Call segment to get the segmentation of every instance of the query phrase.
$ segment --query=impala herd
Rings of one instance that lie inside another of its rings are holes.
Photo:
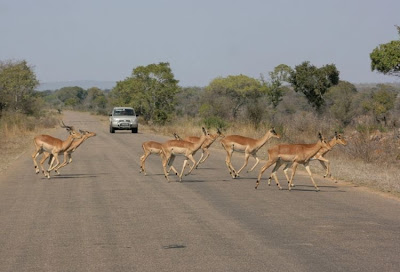
[[[184,175],[188,175],[202,163],[206,161],[210,154],[209,147],[220,137],[220,142],[226,153],[225,163],[232,178],[237,178],[246,166],[251,155],[257,161],[247,172],[253,171],[260,161],[257,155],[258,150],[264,146],[270,138],[281,138],[274,128],[269,129],[261,138],[255,139],[238,135],[223,135],[219,129],[214,135],[209,133],[203,127],[201,137],[189,136],[183,139],[174,132],[174,139],[161,143],[153,141],[147,141],[142,144],[144,153],[140,158],[140,171],[146,175],[145,162],[149,155],[155,154],[160,156],[165,177],[169,183],[169,174],[171,170],[178,176],[181,182],[186,167],[192,163],[190,170]],[[316,190],[320,191],[313,178],[309,165],[311,160],[318,160],[326,171],[324,177],[331,177],[329,160],[323,157],[328,152],[337,144],[346,145],[346,141],[341,134],[336,133],[328,143],[320,132],[317,143],[311,144],[278,144],[268,149],[268,160],[260,170],[256,183],[255,189],[258,188],[262,175],[270,166],[275,165],[268,180],[269,186],[273,177],[278,188],[282,189],[276,174],[277,170],[285,164],[283,171],[288,183],[288,190],[292,189],[294,175],[299,164],[304,165]],[[76,131],[73,126],[67,126],[62,121],[61,126],[70,134],[65,141],[48,135],[39,135],[34,138],[35,151],[32,156],[36,174],[40,172],[36,159],[39,155],[43,154],[40,164],[40,168],[45,177],[49,178],[52,170],[59,174],[59,169],[72,162],[72,153],[85,141],[97,134],[93,132],[80,130]],[[231,162],[232,155],[234,151],[244,153],[244,162],[240,169],[236,171]],[[184,160],[181,171],[177,171],[173,165],[176,156],[183,156]],[[201,156],[197,162],[193,157],[199,149],[203,150]],[[64,155],[64,160],[61,164],[58,157],[60,153]],[[48,158],[49,168],[45,170],[44,163]],[[291,166],[291,174],[290,179],[287,172]]]
[[[190,174],[194,168],[197,168],[199,164],[204,162],[210,154],[208,149],[214,141],[221,137],[220,143],[227,153],[225,163],[232,178],[239,177],[240,172],[247,166],[250,155],[254,157],[256,162],[247,172],[253,171],[260,161],[256,154],[259,149],[264,146],[270,138],[280,138],[273,127],[266,132],[264,136],[259,139],[255,139],[238,135],[223,135],[218,128],[217,134],[210,134],[202,127],[203,135],[200,137],[190,136],[183,139],[174,133],[175,139],[162,143],[151,141],[144,142],[142,146],[144,153],[140,158],[140,171],[147,175],[145,168],[145,162],[150,154],[156,154],[161,157],[165,178],[169,181],[168,175],[171,170],[178,176],[181,181],[185,169],[189,160],[193,163],[186,175]],[[282,189],[276,174],[276,171],[285,163],[284,172],[287,179],[289,191],[294,186],[293,180],[298,164],[303,164],[307,171],[316,190],[320,191],[314,180],[308,163],[313,160],[318,160],[326,171],[325,177],[331,177],[329,160],[323,157],[328,152],[337,144],[346,145],[347,143],[341,134],[336,133],[330,142],[327,142],[320,132],[318,135],[319,138],[316,144],[281,144],[268,149],[269,158],[265,165],[260,170],[256,184],[255,189],[257,189],[263,173],[272,165],[275,164],[271,175],[268,180],[269,186],[273,177],[279,189]],[[244,162],[242,166],[239,170],[235,170],[231,162],[232,155],[234,151],[244,153]],[[176,155],[184,155],[184,162],[180,173],[174,168],[173,163]],[[196,162],[193,156],[201,147],[203,152],[199,160]],[[287,170],[291,167],[292,173],[290,178],[288,177]]]

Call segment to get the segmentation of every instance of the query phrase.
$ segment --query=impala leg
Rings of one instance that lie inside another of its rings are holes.
[[[199,160],[198,165],[205,162],[209,156],[210,154],[208,150],[209,149],[204,149],[202,155],[205,154],[206,154],[204,158],[201,160]]]
[[[268,185],[270,186],[273,176],[272,173],[272,171],[268,179]],[[288,180],[289,180],[289,179],[288,178]]]
[[[326,175],[325,173],[324,178],[326,177],[330,177],[331,176],[330,169],[330,164],[329,160],[326,159],[322,157],[318,158],[318,160],[322,166],[326,171]]]
[[[231,163],[231,158],[233,151],[227,151],[226,161],[225,159],[226,164],[231,176],[233,177],[231,178],[236,178],[237,176],[236,172]]]
[[[41,153],[43,154],[43,156],[39,163],[40,163],[40,167],[42,171],[42,173],[46,176],[45,172],[44,165],[43,165],[46,160],[50,157],[50,153],[46,152]]]
[[[58,170],[61,168],[65,167],[68,164],[72,161],[72,158],[70,153],[69,152],[65,152],[64,155],[64,159],[62,163],[54,169],[58,176],[60,174]]]
[[[186,169],[186,164],[188,163],[188,159],[185,159],[183,163],[182,169],[180,174],[178,175],[179,177],[179,181],[182,181],[182,177],[184,172],[185,167]]]
[[[262,177],[262,175],[272,164],[276,162],[276,160],[268,160],[266,163],[260,170],[256,184],[255,188],[256,190],[258,186]]]
[[[50,176],[50,172],[57,167],[60,163],[58,157],[58,153],[54,153],[53,155],[53,159],[48,170],[47,171],[47,177],[49,180]],[[56,164],[53,166],[54,161],[56,161]]]
[[[196,170],[197,169],[198,165],[203,162],[202,161],[202,160],[204,156],[204,149],[203,151],[200,158],[199,159],[195,165]]]
[[[289,191],[291,190],[293,178],[295,174],[298,164],[297,162],[294,162],[292,166],[292,172],[290,180],[288,186]]]
[[[53,155],[53,159],[48,170],[48,172],[52,171],[55,168],[60,164],[58,157],[58,153],[54,153]],[[56,162],[55,166],[54,164],[53,166],[55,160]]]
[[[145,162],[147,158],[150,154],[150,152],[145,152],[140,158],[141,165],[140,166],[140,173],[142,173],[143,171],[144,175],[147,175],[145,168]]]
[[[282,188],[280,184],[277,176],[277,172],[281,165],[282,165],[282,161],[281,160],[277,160],[276,164],[275,165],[275,166],[272,171],[271,176],[273,176],[277,186],[278,186],[279,190],[283,189]],[[270,180],[269,181],[270,183]]]
[[[287,171],[288,173],[288,168],[292,165],[289,163],[287,163],[284,168],[283,171],[287,180],[287,181],[289,185],[289,181],[290,181]],[[293,187],[295,186],[292,182],[291,186]]]
[[[194,156],[190,155],[186,158],[189,159],[193,164],[193,165],[190,169],[188,173],[185,174],[186,176],[190,174],[193,170],[195,168],[196,162],[193,157]]]
[[[35,173],[38,174],[40,172],[39,167],[37,163],[36,159],[39,155],[41,153],[40,151],[42,150],[38,149],[32,154],[33,164],[34,162]]]
[[[169,168],[167,173],[168,173],[172,170],[178,177],[179,175],[179,173],[178,172],[173,165],[172,165],[174,161],[176,156],[172,154],[170,156],[170,160],[169,158],[168,163]]]
[[[237,172],[237,177],[241,171],[247,166],[250,155],[249,153],[245,153],[245,160],[243,165]]]
[[[307,171],[310,176],[312,182],[317,192],[318,190],[319,192],[319,189],[314,180],[312,176],[312,174],[309,166],[308,163],[305,165],[305,167]]]
[[[162,164],[165,178],[166,178],[169,183],[170,181],[168,177],[169,174],[168,173],[166,169],[169,161],[171,159],[167,156],[169,155],[167,155],[163,157],[162,160]]]
[[[179,176],[179,174],[177,170],[174,166],[170,166],[169,170],[168,168],[168,172],[169,174],[171,170],[172,171],[178,176]]]
[[[255,167],[259,164],[259,160],[260,161],[256,155],[253,155],[253,156],[256,160],[256,162],[253,167],[249,170],[246,172],[250,172],[253,171]]]

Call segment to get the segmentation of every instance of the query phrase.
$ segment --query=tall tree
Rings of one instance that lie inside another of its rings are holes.
[[[370,53],[371,65],[371,71],[377,71],[386,75],[400,76],[400,38],[399,40],[395,40],[385,44],[381,44],[377,47]],[[400,37],[400,27],[396,25],[399,35]]]
[[[32,98],[34,95],[34,90],[38,85],[39,83],[33,70],[27,63],[25,60],[15,62],[11,61],[5,62],[0,62],[0,113],[2,109],[3,110],[10,109],[17,111],[25,112],[31,106],[28,104],[32,103]]]
[[[257,80],[244,75],[236,75],[238,76],[219,77],[211,81],[210,83],[206,88],[205,96],[206,98],[202,106],[202,109],[207,108],[210,116],[219,116],[228,119],[236,119],[241,109],[244,109],[250,101],[256,102],[262,95],[261,90],[261,83]]]
[[[152,120],[156,123],[163,124],[169,120],[174,110],[176,100],[175,97],[180,90],[178,83],[179,81],[175,79],[171,69],[169,63],[162,62],[157,64],[152,64],[145,66],[139,66],[133,70],[132,75],[124,80],[118,82],[115,88],[111,91],[110,96],[112,97],[114,105],[121,105],[132,106],[143,116],[146,121]]]
[[[270,78],[270,82],[265,81],[263,77],[261,77],[261,81],[264,87],[266,87],[266,93],[269,101],[272,105],[274,109],[277,107],[281,100],[287,90],[287,87],[282,85],[284,82],[288,82],[290,74],[293,71],[290,67],[284,64],[279,64],[281,65],[276,66],[273,71],[269,73]]]
[[[329,111],[337,120],[341,121],[344,125],[348,125],[351,121],[353,117],[351,110],[352,110],[352,105],[353,97],[357,94],[357,90],[355,86],[349,82],[345,81],[340,81],[339,84],[332,87],[327,91],[326,96],[326,102]]]
[[[377,121],[382,122],[386,125],[388,112],[394,108],[397,95],[398,94],[393,87],[389,85],[380,84],[377,86],[377,90],[372,91],[369,99],[364,101],[362,105],[364,108],[372,113]]]
[[[339,72],[334,64],[329,64],[319,68],[310,64],[307,60],[301,64],[296,66],[295,65],[295,69],[291,71],[289,81],[293,87],[296,92],[300,92],[304,94],[310,104],[319,112],[320,112],[321,107],[324,103],[324,95],[329,88],[339,83]]]

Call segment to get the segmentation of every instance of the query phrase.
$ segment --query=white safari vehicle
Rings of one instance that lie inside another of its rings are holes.
[[[115,130],[131,130],[133,134],[138,132],[138,120],[134,109],[130,107],[114,107],[112,111],[109,115],[110,125],[110,133],[115,133]]]

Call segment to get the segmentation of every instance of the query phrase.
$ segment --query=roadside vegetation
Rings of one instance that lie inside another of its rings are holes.
[[[267,159],[267,148],[278,143],[315,143],[319,130],[329,140],[337,133],[342,133],[348,142],[348,146],[337,146],[326,156],[331,162],[332,174],[336,179],[340,179],[390,192],[400,193],[400,84],[354,84],[340,79],[340,73],[334,64],[328,64],[318,67],[306,61],[293,67],[283,64],[276,66],[274,70],[266,73],[260,72],[259,78],[252,78],[241,74],[215,78],[206,86],[181,87],[168,62],[135,67],[129,77],[118,82],[112,90],[102,90],[96,87],[85,89],[74,86],[40,92],[34,90],[39,84],[32,68],[24,61],[0,62],[0,132],[2,149],[7,151],[0,156],[6,158],[8,149],[13,150],[25,144],[13,142],[24,138],[31,139],[32,135],[43,129],[57,126],[61,111],[68,110],[89,111],[94,114],[107,115],[113,106],[131,106],[135,108],[140,117],[141,126],[150,131],[172,136],[174,132],[183,137],[190,135],[200,135],[202,125],[214,132],[219,127],[224,134],[237,134],[254,138],[260,137],[272,126],[282,135],[282,139],[270,141],[258,154],[260,158]],[[397,40],[378,46],[371,54],[371,69],[400,78],[400,51]],[[316,161],[312,167],[314,172],[323,174],[323,168]],[[213,147],[221,148],[216,142]]]

